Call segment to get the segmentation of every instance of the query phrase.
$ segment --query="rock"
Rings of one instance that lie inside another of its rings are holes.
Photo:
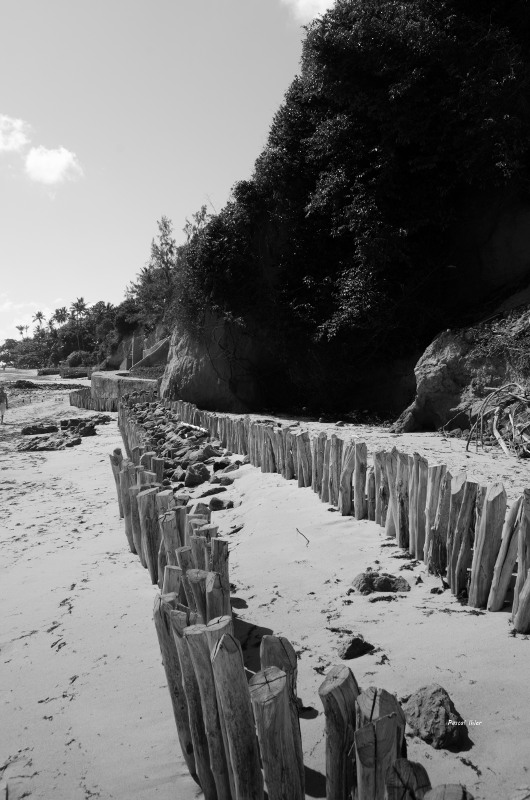
[[[371,652],[375,649],[373,645],[366,641],[361,635],[358,635],[353,637],[350,641],[343,644],[339,649],[338,653],[340,658],[344,660],[349,660],[357,658]]]
[[[64,442],[64,447],[68,448],[81,444],[81,438],[79,437],[75,437]]]
[[[39,423],[27,426],[21,429],[21,435],[30,435],[32,436],[37,435],[54,433],[58,432],[58,426],[54,424]]]
[[[365,595],[375,592],[406,592],[410,591],[410,585],[405,578],[375,571],[367,571],[356,576],[352,583],[353,589]]]
[[[234,483],[234,479],[230,477],[227,475],[223,475],[217,480],[219,480],[219,484],[224,487],[232,485]]]
[[[94,424],[89,423],[79,427],[78,430],[79,435],[82,437],[94,436],[97,435],[97,432]]]
[[[189,514],[196,515],[203,515],[207,516],[209,513],[209,506],[201,502],[196,502],[192,507]]]
[[[227,491],[226,487],[219,486],[218,487],[214,487],[204,492],[199,496],[202,498],[207,497],[212,495],[216,495]]]
[[[180,482],[185,480],[186,471],[180,466],[178,466],[174,471],[172,475],[173,482],[174,481]]]
[[[241,461],[237,461],[232,464],[230,464],[223,469],[222,471],[223,473],[227,473],[238,470],[241,465]]]
[[[234,506],[233,501],[229,500],[225,500],[225,499],[215,496],[211,498],[209,505],[211,511],[223,510],[235,507]]]
[[[197,486],[209,479],[210,473],[207,467],[203,463],[198,463],[193,465],[188,466],[186,470],[184,481],[186,487],[192,487]]]
[[[229,459],[225,458],[221,458],[213,463],[213,468],[214,472],[221,471],[219,470],[224,470],[225,467],[230,466],[231,463]]]
[[[216,450],[210,444],[206,444],[205,446],[197,449],[191,450],[186,454],[186,458],[190,464],[207,461],[208,459],[220,456],[220,453]]]
[[[221,477],[214,472],[214,474],[210,477],[209,482],[211,484],[220,484],[221,482]]]
[[[446,690],[438,684],[432,684],[421,688],[409,697],[403,708],[409,726],[414,734],[437,749],[441,748],[458,751],[467,745],[468,737],[468,730],[461,716],[457,711]]]

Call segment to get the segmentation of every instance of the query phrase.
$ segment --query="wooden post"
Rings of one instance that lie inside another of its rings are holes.
[[[329,502],[329,475],[330,465],[331,443],[331,439],[326,439],[324,446],[324,453],[322,477],[320,498],[322,502],[327,503]]]
[[[130,499],[129,488],[134,485],[135,479],[135,474],[134,467],[130,461],[122,461],[122,468],[119,475],[120,483],[120,492],[121,496],[125,527],[125,532],[130,551],[136,554],[132,532],[131,501]]]
[[[501,546],[501,540],[507,505],[506,493],[502,484],[498,483],[491,486],[488,490],[481,515],[480,526],[475,539],[468,604],[476,608],[485,608],[488,598],[492,582],[495,563]]]
[[[224,721],[235,787],[235,800],[263,800],[263,780],[261,771],[249,690],[244,668],[242,652],[238,641],[232,636],[224,634],[212,652],[211,660],[215,681],[216,693]]]
[[[398,734],[398,746],[396,758],[401,755],[405,758],[406,744],[405,736],[406,720],[405,715],[396,697],[385,690],[374,687],[370,687],[360,693],[355,702],[356,716],[356,727],[360,728],[376,719],[385,717],[389,715],[395,715]]]
[[[199,689],[204,725],[209,749],[211,770],[214,777],[218,795],[218,800],[232,800],[228,767],[228,754],[225,750],[220,721],[218,705],[208,642],[206,636],[206,625],[193,625],[184,629],[184,638],[188,645]]]
[[[301,787],[304,788],[305,776],[298,709],[299,703],[297,696],[297,656],[291,643],[284,637],[278,637],[270,635],[264,635],[261,641],[260,648],[260,659],[262,671],[272,666],[282,670],[286,675],[291,722],[293,730],[293,738],[296,754],[296,760],[300,776]]]
[[[417,503],[417,499],[419,475],[419,463],[420,455],[414,451],[412,458],[412,464],[409,468],[409,542],[410,540],[409,548],[411,553],[417,550],[416,545],[418,536]]]
[[[175,608],[176,599],[174,594],[155,598],[153,616],[159,643],[176,725],[183,756],[192,776],[196,778],[196,770],[193,746],[189,722],[188,708],[183,686],[179,660],[169,622],[169,612]]]
[[[376,494],[375,483],[375,472],[373,466],[369,466],[367,472],[367,487],[366,491],[367,499],[367,516],[370,521],[375,521]]]
[[[229,563],[229,546],[227,541],[215,538],[211,542],[211,571],[218,573],[220,577],[224,600],[225,602],[223,614],[227,615],[231,617],[232,613],[230,598]]]
[[[312,441],[313,448],[312,471],[312,488],[315,493],[319,494],[321,490],[324,456],[325,442],[327,437],[325,432],[320,432]]]
[[[342,467],[340,474],[339,483],[338,504],[339,510],[343,516],[350,515],[352,511],[352,482],[355,465],[355,444],[353,440],[346,444],[343,450]]]
[[[355,775],[354,764],[350,752],[354,742],[355,720],[355,701],[359,694],[359,688],[351,670],[346,666],[333,666],[318,690],[321,701],[324,707],[326,742],[326,800],[344,800],[349,797],[355,784]]]
[[[461,505],[454,532],[450,570],[450,586],[454,595],[459,596],[463,590],[467,590],[468,582],[467,571],[472,561],[472,547],[474,539],[473,523],[475,518],[474,512],[478,487],[477,483],[470,481],[466,481]]]
[[[120,476],[119,478],[123,457],[122,452],[120,448],[115,448],[112,454],[109,455],[110,461],[117,492],[120,518],[123,518],[124,516],[120,484]]]
[[[177,566],[176,550],[183,544],[180,537],[175,509],[172,509],[160,515],[159,516],[159,524],[167,558],[167,563],[172,566]]]
[[[232,616],[223,615],[216,618],[212,618],[207,624],[205,632],[210,652],[211,653],[224,634],[234,635],[234,626]]]
[[[426,792],[432,787],[427,773],[424,767],[419,763],[409,761],[403,758],[397,758],[387,771],[385,778],[386,788],[386,800],[422,800]]]
[[[381,526],[383,525],[382,518],[382,493],[383,485],[382,481],[383,463],[383,451],[376,451],[373,456],[374,466],[375,492],[375,520],[377,524]]]
[[[396,485],[397,512],[396,529],[396,542],[398,546],[405,549],[409,549],[409,498],[408,494],[409,476],[409,456],[398,451],[397,460]]]
[[[258,734],[266,788],[269,800],[305,800],[304,786],[301,784],[289,708],[287,681],[285,673],[273,665],[254,675],[249,682],[250,695]]]
[[[515,619],[518,609],[523,588],[525,584],[527,574],[530,567],[530,518],[529,507],[527,503],[527,495],[525,491],[523,503],[525,512],[521,515],[521,519],[518,531],[518,541],[517,564],[518,568],[516,581],[514,591],[514,596],[512,610],[512,618]]]
[[[129,488],[131,515],[131,524],[133,540],[136,552],[143,567],[147,569],[147,564],[143,547],[140,519],[137,498],[138,494],[144,487],[134,485]]]
[[[447,581],[451,587],[452,573],[453,543],[456,526],[464,494],[467,477],[466,472],[460,472],[452,479],[449,518],[446,547],[447,557]]]
[[[329,472],[328,470],[328,485],[329,503],[334,506],[338,506],[339,500],[340,478],[342,457],[343,441],[336,434],[332,434],[330,441]]]
[[[226,601],[225,592],[221,582],[221,578],[219,574],[215,572],[207,572],[205,585],[206,605],[206,622],[224,615],[226,606]]]
[[[385,531],[387,537],[392,538],[396,537],[397,525],[396,526],[397,512],[396,477],[397,473],[397,461],[398,453],[396,448],[393,448],[391,452],[385,454],[385,470],[389,496],[389,501],[386,518]]]
[[[431,545],[432,529],[434,526],[442,481],[447,469],[445,465],[432,465],[428,469],[427,491],[425,513],[425,535],[424,550],[422,556],[425,563],[428,564],[429,558],[429,553]]]
[[[182,571],[181,584],[181,601],[193,611],[197,611],[195,599],[187,574],[188,571],[195,568],[191,548],[190,546],[184,546],[176,549],[177,562]]]
[[[158,457],[152,457],[151,462],[151,470],[155,473],[157,482],[162,483],[164,476],[164,467],[165,459]]]
[[[207,620],[206,599],[206,578],[208,573],[206,571],[199,569],[187,569],[186,576],[190,584],[200,622],[206,624]]]
[[[142,454],[140,458],[140,465],[144,467],[146,470],[151,471],[151,459],[156,456],[156,451],[147,451]]]
[[[525,489],[525,495],[520,497],[510,508],[503,529],[501,545],[494,569],[492,583],[488,598],[487,607],[488,611],[499,611],[503,608],[504,602],[517,558],[518,532],[522,514],[526,513],[526,509],[522,509],[523,499],[527,508],[530,501],[530,492]]]
[[[182,575],[182,571],[178,566],[166,565],[164,575],[162,591],[162,595],[173,593],[179,598],[180,593],[180,588]]]
[[[528,569],[525,581],[518,596],[517,610],[513,618],[514,627],[516,631],[522,634],[526,634],[530,633],[530,569]]]
[[[158,555],[161,537],[155,500],[158,488],[148,488],[138,493],[137,497],[142,537],[142,542],[148,570],[153,584],[158,584]]]
[[[365,493],[366,485],[367,457],[367,447],[365,442],[355,442],[355,465],[353,478],[354,496],[354,502],[355,518],[359,520],[367,518],[367,506]]]
[[[437,509],[432,527],[427,562],[428,569],[433,575],[444,576],[447,566],[447,542],[451,497],[451,491],[452,477],[450,473],[446,471],[441,481]]]
[[[357,729],[354,736],[356,757],[358,794],[359,800],[385,800],[386,794],[386,776],[389,769],[397,757],[397,718],[394,713],[380,718]]]
[[[425,514],[427,494],[428,468],[428,460],[419,455],[418,462],[418,479],[416,495],[416,505],[417,535],[415,545],[415,552],[411,554],[416,558],[423,558],[424,547],[426,531],[426,521]]]
[[[200,785],[204,794],[205,800],[217,800],[217,793],[215,781],[210,765],[210,755],[202,710],[200,693],[196,675],[187,642],[184,638],[184,632],[188,624],[187,613],[179,611],[170,611],[171,628],[180,666],[182,683],[187,703],[190,730],[195,758],[196,769]]]
[[[190,536],[189,539],[195,568],[207,571],[209,570],[209,555],[207,551],[207,539],[203,536]]]
[[[293,445],[293,435],[291,430],[287,430],[285,434],[285,478],[290,481],[294,476],[295,470],[293,458],[293,453],[292,449]]]
[[[297,448],[297,471],[298,487],[311,486],[311,466],[307,446],[306,446],[309,442],[309,436],[306,430],[296,434]]]

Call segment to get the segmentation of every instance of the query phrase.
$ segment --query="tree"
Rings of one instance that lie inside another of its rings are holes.
[[[24,325],[17,325],[16,328],[19,332],[22,339],[23,335],[23,334],[25,327]]]
[[[63,306],[63,307],[56,309],[53,315],[53,319],[60,325],[65,324],[68,319],[68,312],[67,308]]]
[[[156,324],[164,319],[172,305],[175,293],[175,272],[177,252],[177,246],[172,234],[172,222],[163,215],[157,224],[159,232],[157,238],[152,240],[150,257],[146,266],[142,268],[135,281],[129,285],[126,296],[131,299],[138,305],[143,323],[147,329],[152,329]]]
[[[42,311],[37,311],[34,316],[32,321],[37,323],[37,329],[40,330],[45,319],[44,315]]]

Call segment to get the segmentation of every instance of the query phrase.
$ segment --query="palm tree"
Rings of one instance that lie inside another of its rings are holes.
[[[40,330],[45,319],[44,315],[42,311],[37,311],[34,316],[32,321],[37,323],[37,328]]]
[[[25,333],[26,331],[26,335],[27,337],[27,332],[29,328],[29,325],[25,325],[24,327]]]
[[[75,302],[70,305],[70,310],[72,317],[75,321],[76,329],[76,336],[77,340],[78,350],[80,349],[79,328],[79,318],[87,313],[87,305],[83,297],[79,297],[81,298],[77,298]]]
[[[68,316],[68,312],[67,308],[63,306],[63,307],[56,309],[53,315],[53,319],[60,325],[66,323]]]
[[[21,338],[23,338],[23,334],[25,326],[23,325],[17,325],[16,328],[19,332],[21,336]]]

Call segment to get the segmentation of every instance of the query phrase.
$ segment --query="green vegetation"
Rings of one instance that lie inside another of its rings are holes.
[[[228,204],[216,215],[199,214],[188,228],[188,242],[177,249],[168,220],[160,222],[160,238],[150,262],[130,291],[149,323],[163,318],[199,332],[208,311],[245,329],[258,342],[263,358],[257,367],[272,388],[266,358],[284,387],[289,383],[294,396],[312,394],[341,364],[360,369],[369,361],[409,354],[424,346],[438,330],[461,320],[464,307],[468,312],[477,260],[462,231],[477,200],[527,196],[530,160],[529,59],[530,5],[524,0],[508,3],[476,0],[337,0],[336,7],[308,26],[303,51],[301,74],[294,79],[273,121],[265,149],[257,159],[252,179],[236,184]]]
[[[34,369],[58,365],[60,361],[66,360],[69,366],[92,365],[102,360],[119,340],[119,336],[135,326],[137,319],[137,310],[131,302],[126,302],[117,307],[102,301],[88,307],[83,298],[77,298],[68,309],[64,307],[56,309],[54,313],[47,321],[41,311],[36,312],[32,321],[36,324],[32,337],[27,335],[29,326],[16,326],[21,336],[20,340],[8,339],[0,347],[0,361],[18,368]]]

